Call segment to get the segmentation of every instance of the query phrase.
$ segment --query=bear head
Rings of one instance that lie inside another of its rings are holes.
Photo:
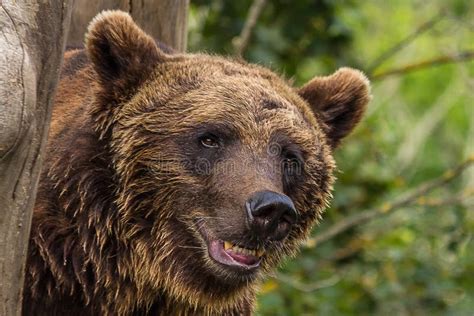
[[[90,25],[86,38],[86,49],[94,70],[97,89],[90,114],[95,130],[110,148],[117,185],[115,202],[121,225],[117,231],[127,247],[123,260],[130,262],[125,272],[143,297],[164,293],[178,303],[186,302],[197,308],[203,306],[214,311],[252,300],[254,291],[262,277],[277,266],[284,257],[294,255],[320,217],[331,196],[335,164],[332,154],[341,141],[359,122],[370,99],[369,82],[360,71],[344,67],[329,76],[315,78],[300,88],[296,88],[268,69],[241,61],[204,54],[188,54],[165,51],[136,25],[125,12],[107,11],[97,16]]]

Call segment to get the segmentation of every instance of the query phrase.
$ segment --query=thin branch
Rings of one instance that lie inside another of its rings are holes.
[[[474,197],[474,190],[471,190],[449,197],[445,199],[431,198],[422,197],[418,198],[414,205],[422,207],[427,207],[434,208],[447,206],[454,205],[474,205],[473,201]]]
[[[327,262],[343,260],[356,254],[364,248],[368,242],[369,241],[365,239],[358,236],[352,240],[345,246],[337,250],[326,260]]]
[[[465,190],[467,191],[449,197],[445,199],[427,198],[423,196],[417,199],[413,205],[425,208],[430,208],[430,209],[442,207],[455,205],[474,206],[472,202],[474,198],[474,190]],[[330,257],[326,259],[327,262],[343,260],[356,254],[362,250],[369,243],[376,237],[358,236],[353,239],[349,241],[346,245],[339,249],[334,252]]]
[[[379,216],[391,212],[395,210],[412,204],[416,204],[420,197],[422,197],[436,188],[440,187],[450,182],[454,179],[461,175],[464,170],[474,163],[474,155],[452,170],[447,171],[440,177],[422,184],[416,188],[395,199],[391,202],[384,203],[380,208],[375,208],[351,216],[335,224],[328,229],[308,240],[307,244],[313,247],[331,239],[340,234],[358,225],[362,224]]]
[[[419,62],[410,64],[397,68],[392,69],[375,74],[371,76],[372,81],[384,79],[389,76],[400,74],[404,74],[426,68],[437,66],[444,64],[461,62],[469,60],[474,59],[474,51],[466,51],[456,54],[439,56],[434,58]]]
[[[371,74],[375,70],[387,60],[405,47],[410,43],[414,41],[419,36],[432,28],[443,18],[444,14],[443,9],[439,13],[434,16],[429,20],[422,24],[412,33],[407,36],[384,52],[378,57],[375,60],[367,69],[367,73]]]
[[[235,55],[241,57],[247,48],[254,28],[256,24],[258,19],[261,14],[266,3],[266,0],[254,0],[254,1],[249,11],[248,15],[241,33],[238,37],[234,38],[233,43],[235,51]]]

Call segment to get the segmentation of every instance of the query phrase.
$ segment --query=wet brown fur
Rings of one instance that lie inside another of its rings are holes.
[[[115,11],[102,13],[91,24],[86,39],[86,50],[67,51],[55,103],[44,167],[34,213],[26,275],[23,311],[24,315],[112,315],[181,314],[246,315],[252,312],[259,281],[280,263],[282,258],[293,255],[321,215],[331,196],[334,165],[332,151],[359,121],[369,100],[368,82],[360,72],[345,68],[328,77],[317,77],[298,91],[268,69],[239,61],[201,54],[177,54],[157,48],[154,41],[139,29],[126,14]],[[204,225],[217,237],[249,243],[255,242],[246,230],[242,206],[249,195],[258,190],[270,190],[286,194],[293,200],[300,216],[287,238],[281,242],[267,243],[259,272],[254,275],[237,276],[228,272],[210,259],[197,226]],[[212,128],[228,135],[229,146],[218,157],[202,154],[193,143],[200,131]],[[305,163],[297,178],[284,180],[279,164],[281,150],[296,147]],[[271,152],[274,144],[278,152]]]

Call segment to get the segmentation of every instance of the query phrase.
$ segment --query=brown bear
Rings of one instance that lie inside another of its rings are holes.
[[[98,15],[91,23],[87,32],[85,50],[73,50],[66,53],[54,107],[45,162],[34,212],[24,289],[23,315],[247,315],[252,313],[257,289],[263,277],[278,266],[283,258],[294,255],[320,217],[331,196],[335,164],[331,153],[360,120],[370,97],[368,80],[361,72],[344,67],[328,77],[316,77],[301,88],[295,88],[268,69],[238,60],[202,54],[181,54],[161,47],[139,28],[125,12],[107,11]]]

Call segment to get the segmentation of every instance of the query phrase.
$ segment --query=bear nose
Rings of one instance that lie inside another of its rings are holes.
[[[287,236],[292,226],[297,221],[297,212],[291,199],[285,195],[270,191],[260,191],[253,194],[246,203],[247,216],[251,227],[254,231],[256,233],[262,237],[274,240],[280,240]]]

